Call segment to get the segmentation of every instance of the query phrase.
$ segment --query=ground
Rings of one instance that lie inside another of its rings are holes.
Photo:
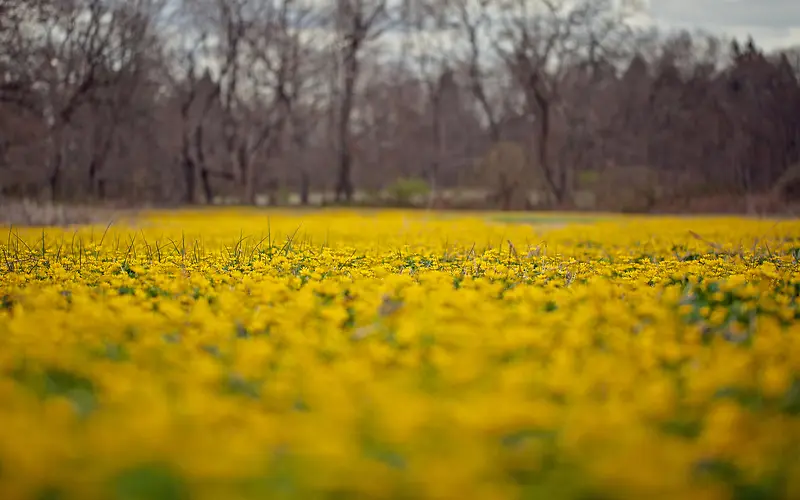
[[[6,228],[0,256],[0,498],[218,499],[223,498],[469,498],[628,499],[655,495],[666,498],[799,498],[800,492],[800,332],[798,325],[800,223],[788,220],[372,211],[213,210],[144,213],[109,225],[62,228]]]

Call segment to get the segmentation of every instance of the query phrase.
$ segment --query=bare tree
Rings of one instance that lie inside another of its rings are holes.
[[[181,73],[171,80],[182,93],[180,108],[183,125],[180,160],[184,175],[188,202],[194,202],[196,181],[200,182],[207,202],[212,202],[214,180],[237,181],[242,201],[254,204],[257,189],[256,160],[263,151],[270,153],[289,114],[298,89],[299,62],[303,50],[299,33],[291,23],[299,27],[308,12],[291,0],[270,2],[209,0],[204,3],[185,3],[183,14],[192,26],[200,28],[193,42],[174,58],[180,63]],[[205,69],[199,67],[198,58],[215,64],[205,63]]]
[[[361,71],[361,58],[366,45],[380,37],[393,21],[393,14],[387,0],[339,0],[335,9],[335,27],[337,35],[337,49],[338,66],[342,81],[339,91],[337,111],[338,157],[338,173],[336,185],[336,199],[350,201],[354,193],[354,186],[352,178],[353,150],[351,132],[351,123],[355,100],[356,90]]]
[[[23,102],[41,118],[47,129],[41,138],[47,154],[47,173],[43,176],[51,197],[56,198],[63,194],[62,185],[67,164],[80,163],[76,155],[75,118],[88,106],[110,104],[111,88],[123,81],[131,82],[137,78],[137,68],[152,39],[149,32],[151,16],[159,7],[157,1],[139,0],[119,5],[98,0],[75,0],[68,2],[51,2],[40,0],[20,5],[5,3],[3,15],[10,15],[15,24],[10,30],[3,33],[8,48],[13,48],[13,54],[6,54],[5,67],[16,66],[13,84],[6,82],[2,100],[15,99],[18,104]],[[95,183],[107,146],[99,146],[89,165],[90,186]],[[113,107],[123,109],[125,102],[114,102]],[[16,92],[8,92],[15,86]]]
[[[486,86],[487,72],[485,66],[485,56],[483,46],[488,30],[491,26],[491,13],[489,9],[492,5],[490,2],[469,0],[449,0],[449,17],[453,19],[452,23],[463,35],[466,40],[466,55],[465,60],[469,81],[469,87],[481,110],[487,124],[491,140],[494,144],[500,140],[499,114],[495,106],[491,103]]]
[[[426,131],[420,139],[420,147],[416,149],[416,164],[422,165],[421,172],[431,188],[430,203],[435,199],[439,174],[442,167],[448,160],[452,132],[446,115],[458,104],[458,90],[454,72],[448,61],[452,56],[451,50],[443,46],[443,38],[447,31],[446,5],[442,2],[405,2],[401,20],[406,32],[401,49],[401,64],[409,66],[407,72],[412,80],[418,80],[425,94],[424,109],[416,124],[414,132]]]
[[[251,29],[247,39],[253,56],[249,76],[254,85],[252,99],[263,104],[259,107],[253,102],[240,108],[256,111],[243,119],[250,126],[251,133],[242,139],[238,147],[238,157],[239,170],[246,186],[245,199],[253,201],[255,181],[253,175],[253,161],[262,149],[268,158],[274,155],[281,144],[280,139],[284,129],[292,119],[296,105],[307,85],[303,64],[309,55],[308,40],[303,40],[301,30],[306,23],[313,23],[316,13],[309,9],[301,7],[291,0],[283,0],[262,13],[261,22],[257,22]],[[262,75],[255,73],[261,63]],[[298,120],[293,123],[297,131]]]
[[[142,90],[146,91],[148,84],[148,73],[151,68],[148,55],[157,49],[158,40],[155,32],[154,19],[160,12],[162,4],[151,2],[132,2],[119,5],[112,14],[112,20],[116,25],[110,26],[111,32],[109,39],[107,67],[103,69],[103,73],[111,73],[103,79],[112,83],[94,93],[87,103],[87,109],[89,125],[92,130],[90,154],[87,171],[87,191],[95,197],[104,198],[106,184],[103,173],[115,142],[119,139],[120,131],[137,111],[134,107],[134,97]]]
[[[627,23],[630,0],[347,0],[324,3],[311,0],[0,0],[0,194],[6,196],[197,203],[230,200],[278,203],[287,188],[299,191],[301,203],[313,203],[318,190],[333,182],[338,200],[353,199],[355,171],[360,171],[359,185],[380,196],[405,188],[427,193],[434,189],[441,203],[514,209],[542,203],[580,203],[583,208],[650,210],[665,208],[672,197],[682,210],[699,200],[741,209],[778,190],[790,199],[800,193],[800,175],[791,172],[800,159],[800,86],[794,52],[764,54],[753,40],[734,45],[729,56],[725,38],[700,33],[637,29]]]
[[[569,66],[587,66],[594,69],[601,60],[610,58],[615,48],[619,30],[625,27],[624,18],[627,11],[618,9],[611,0],[586,0],[576,3],[563,0],[543,0],[533,3],[523,0],[503,0],[500,7],[500,34],[494,45],[524,93],[527,111],[535,118],[536,132],[534,136],[539,166],[549,187],[558,203],[566,202],[570,196],[570,165],[559,163],[550,150],[553,122],[564,110],[559,87]]]

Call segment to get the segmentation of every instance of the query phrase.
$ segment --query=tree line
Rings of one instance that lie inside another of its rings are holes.
[[[382,200],[443,206],[471,205],[511,209],[555,206],[631,210],[690,207],[697,202],[752,209],[755,203],[792,202],[800,175],[800,50],[766,53],[752,39],[738,41],[700,32],[667,32],[635,25],[636,4],[607,0],[339,0],[0,0],[0,196],[70,202],[92,200],[141,204],[262,203],[377,202]]]

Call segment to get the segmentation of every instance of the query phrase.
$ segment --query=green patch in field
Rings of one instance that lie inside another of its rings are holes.
[[[800,414],[800,377],[796,377],[793,382],[790,388],[785,395],[781,408],[784,413],[795,416]]]
[[[93,356],[94,358],[108,360],[116,362],[121,362],[128,361],[130,357],[126,347],[123,343],[106,341],[99,346],[94,346],[89,349],[89,354]]]
[[[512,481],[521,487],[520,498],[526,500],[531,500],[557,498],[570,498],[582,500],[605,500],[610,497],[591,487],[585,482],[585,473],[578,467],[572,464],[560,462],[554,458],[545,462],[539,470],[513,470],[506,471]]]
[[[731,488],[731,498],[737,500],[767,500],[784,497],[785,479],[781,474],[769,474],[752,481],[747,481],[739,467],[730,462],[716,459],[698,461],[694,467],[694,474],[696,478],[721,482]]]
[[[744,388],[731,386],[718,389],[714,395],[714,399],[728,399],[735,402],[745,409],[753,411],[758,411],[763,409],[765,402],[763,397],[760,392],[754,389]]]
[[[493,216],[489,219],[496,222],[514,224],[547,225],[587,224],[606,220],[600,217],[590,216],[564,216],[534,215],[506,216]]]
[[[245,496],[240,498],[298,498],[298,480],[295,466],[292,459],[283,451],[278,451],[270,462],[267,471],[263,475],[243,480],[238,486],[238,490]]]
[[[96,408],[97,402],[94,384],[88,377],[59,368],[47,368],[43,370],[35,370],[25,364],[13,371],[12,376],[17,382],[31,390],[40,397],[44,399],[52,397],[62,397],[70,401],[78,414],[82,416],[87,416]]]
[[[35,495],[35,500],[61,500],[66,498],[62,490],[56,487],[52,486],[46,486],[39,490]]]
[[[0,299],[0,309],[3,309],[11,311],[12,310],[15,303],[14,299],[9,295],[8,294],[4,294]]]
[[[61,369],[47,369],[44,374],[44,388],[46,396],[59,396],[64,397],[71,401],[79,415],[88,415],[96,406],[96,399],[95,390],[93,382],[89,379],[80,375]]]
[[[365,437],[362,444],[364,454],[371,459],[381,463],[390,468],[401,470],[405,468],[407,464],[404,457],[390,446],[374,438]]]
[[[523,429],[504,435],[501,439],[501,444],[505,447],[509,447],[510,448],[524,444],[527,441],[542,441],[550,446],[555,447],[557,441],[558,435],[556,431],[548,429]]]
[[[120,271],[123,272],[129,276],[129,277],[134,278],[138,275],[137,274],[131,267],[128,263],[127,260],[120,265]]]
[[[728,483],[733,483],[738,480],[740,472],[735,465],[727,461],[712,459],[701,460],[694,464],[694,468],[693,472],[696,477],[701,478],[709,478]]]
[[[176,344],[180,342],[181,341],[181,337],[179,333],[176,333],[172,332],[174,333],[170,333],[164,334],[162,335],[162,339],[165,343],[170,344]]]
[[[113,479],[111,485],[112,498],[119,500],[187,500],[191,497],[188,487],[182,479],[167,465],[158,463],[151,463],[137,466],[122,472]]]
[[[205,353],[215,358],[221,358],[222,355],[218,346],[211,344],[200,344],[200,350]]]
[[[240,339],[246,339],[251,337],[250,333],[245,325],[237,321],[234,327],[234,334],[235,338]]]
[[[222,391],[227,394],[243,396],[254,399],[259,399],[261,395],[261,387],[262,383],[260,381],[247,379],[237,374],[231,374],[223,379],[223,384]]]
[[[151,286],[146,289],[146,294],[148,297],[155,298],[160,296],[163,297],[170,297],[171,293],[156,286]]]
[[[559,309],[558,304],[554,301],[550,300],[545,303],[545,304],[543,308],[544,312],[553,312]]]
[[[104,352],[104,356],[108,359],[112,361],[121,362],[129,360],[130,356],[124,344],[111,342],[107,342],[105,346]]]
[[[703,423],[698,419],[683,417],[668,420],[660,424],[659,429],[666,434],[691,440],[697,438],[701,433],[703,429]]]

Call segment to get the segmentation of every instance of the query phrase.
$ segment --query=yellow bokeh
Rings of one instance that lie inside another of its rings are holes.
[[[758,493],[761,498],[793,498],[800,489],[800,329],[797,324],[800,289],[800,223],[727,218],[604,217],[592,222],[573,217],[386,211],[270,211],[232,209],[143,213],[138,219],[105,227],[5,229],[0,256],[0,498],[216,498],[382,498],[447,499],[470,498],[721,498]]]

